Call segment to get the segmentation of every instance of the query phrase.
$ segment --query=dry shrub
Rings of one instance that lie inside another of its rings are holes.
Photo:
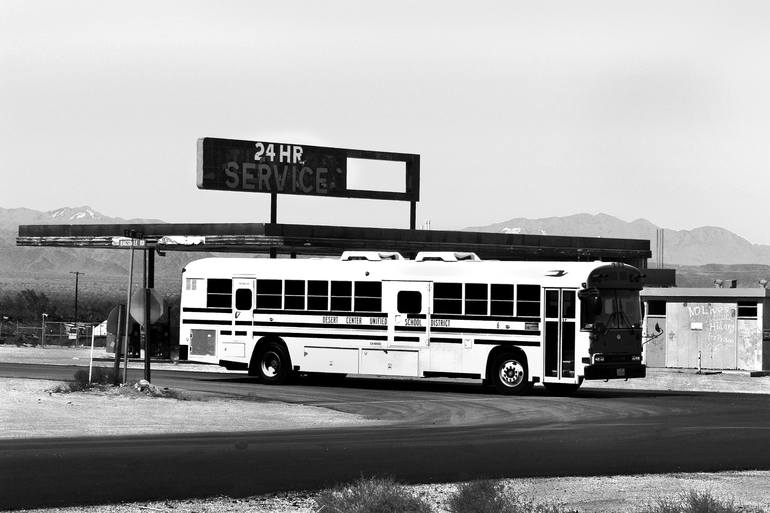
[[[114,369],[109,367],[92,367],[91,380],[89,384],[89,370],[81,369],[75,372],[73,381],[62,384],[50,390],[51,392],[60,393],[76,392],[90,390],[95,388],[99,389],[103,389],[109,386],[114,382],[115,376]]]
[[[451,513],[565,513],[570,510],[563,509],[560,505],[553,503],[534,504],[534,501],[512,491],[506,491],[504,486],[500,481],[486,480],[473,481],[459,485],[456,492],[449,498],[447,506]]]
[[[403,486],[388,478],[376,478],[362,478],[351,484],[322,492],[315,500],[319,511],[326,513],[431,513],[432,509],[428,503],[412,494]]]
[[[708,491],[701,491],[692,490],[674,499],[667,498],[658,500],[653,504],[647,506],[642,509],[640,513],[763,513],[762,509],[736,505],[734,501],[730,499],[721,499],[715,496]]]

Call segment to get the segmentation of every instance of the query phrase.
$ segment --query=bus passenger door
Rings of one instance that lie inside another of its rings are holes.
[[[253,315],[255,296],[255,280],[251,278],[242,278],[234,277],[233,282],[233,307],[232,324],[229,336],[223,336],[222,341],[220,359],[227,360],[235,360],[242,359],[247,357],[252,336]]]
[[[383,309],[388,315],[387,341],[384,347],[386,354],[384,365],[386,374],[414,376],[420,375],[420,370],[427,368],[430,327],[431,283],[412,281],[383,281]]]
[[[575,348],[576,326],[576,291],[565,289],[549,289],[544,290],[545,297],[544,320],[544,339],[545,343],[544,352],[544,382],[554,382],[575,383]]]

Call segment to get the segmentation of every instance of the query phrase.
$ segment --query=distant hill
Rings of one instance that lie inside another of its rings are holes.
[[[99,224],[122,223],[163,223],[163,221],[154,219],[125,219],[106,216],[86,206],[72,208],[67,207],[45,212],[25,208],[5,209],[0,207],[0,230],[10,230],[14,232],[14,238],[20,224]]]
[[[107,223],[164,223],[155,219],[125,219],[107,216],[85,206],[73,208],[61,208],[46,212],[23,208],[11,209],[0,208],[0,293],[29,287],[44,290],[58,289],[67,294],[71,293],[72,271],[84,272],[80,282],[83,292],[119,297],[124,294],[129,260],[127,251],[85,249],[81,248],[16,247],[19,224],[84,224]],[[711,286],[714,279],[738,279],[739,286],[754,287],[758,279],[770,279],[770,246],[753,244],[729,231],[718,227],[702,227],[691,230],[665,230],[665,266],[677,268],[679,286]],[[644,219],[627,222],[606,214],[577,214],[572,216],[537,219],[514,218],[504,222],[483,226],[465,228],[473,231],[645,239],[651,241],[651,251],[655,254],[656,225]],[[210,255],[202,253],[170,252],[156,259],[156,285],[166,295],[179,294],[181,269],[190,261]],[[141,273],[141,259],[137,259],[137,272]]]
[[[129,264],[129,252],[124,250],[42,247],[17,247],[16,242],[19,224],[96,224],[129,223],[164,223],[156,219],[127,219],[106,216],[87,206],[73,208],[67,207],[45,212],[25,208],[7,209],[0,208],[0,291],[19,290],[27,287],[52,290],[63,289],[72,278],[69,271],[79,271],[85,273],[80,282],[84,295],[90,291],[118,296],[125,293]],[[159,289],[168,294],[178,293],[181,269],[190,261],[207,255],[200,253],[168,252],[165,257],[156,258],[156,282]],[[141,279],[141,253],[137,253],[135,269]]]
[[[730,231],[717,227],[705,226],[689,230],[676,230],[664,229],[664,265],[693,266],[711,264],[763,264],[770,265],[770,246],[766,245],[754,244]],[[657,226],[644,218],[630,222],[602,213],[596,215],[584,214],[536,219],[515,218],[502,222],[489,225],[465,228],[470,231],[531,234],[564,235],[595,237],[642,239],[650,240],[653,257],[656,253],[655,243]]]
[[[770,281],[770,265],[754,264],[738,264],[734,265],[718,264],[710,264],[699,266],[675,266],[677,278],[677,287],[712,287],[716,279],[728,280],[737,280],[737,288],[753,288],[759,286],[758,281],[762,279]]]

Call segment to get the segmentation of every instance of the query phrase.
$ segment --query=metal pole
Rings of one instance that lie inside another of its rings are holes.
[[[277,193],[271,193],[271,198],[270,221],[271,224],[277,224]],[[269,250],[269,258],[277,258],[277,251],[275,247],[271,247]]]
[[[148,285],[148,262],[151,257],[148,253],[148,250],[145,249],[144,269],[145,283],[144,327],[144,379],[149,382],[151,381],[150,360],[150,333],[151,329],[150,322],[151,290]]]
[[[416,201],[411,201],[410,204],[410,230],[415,230],[416,224]]]
[[[115,353],[114,361],[113,384],[116,385],[119,383],[120,365],[121,357],[120,353],[122,329],[122,325],[121,321],[125,312],[123,305],[118,305],[118,320],[116,328],[117,333],[115,335],[114,347]]]
[[[89,384],[91,384],[92,377],[93,355],[94,351],[95,335],[95,331],[93,325],[91,328],[92,333],[91,334],[91,349],[90,353],[89,374]]]
[[[125,326],[123,346],[124,357],[123,384],[127,383],[128,352],[129,315],[131,301],[132,291],[133,268],[134,264],[134,249],[132,246],[131,250],[129,272],[129,278],[126,307]]]
[[[47,314],[43,312],[42,317],[42,324],[41,343],[41,347],[45,347],[46,324],[46,322]]]

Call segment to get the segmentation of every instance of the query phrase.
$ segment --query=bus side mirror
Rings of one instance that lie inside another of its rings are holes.
[[[662,333],[662,330],[658,323],[656,323],[654,329],[656,334],[658,334]]]

